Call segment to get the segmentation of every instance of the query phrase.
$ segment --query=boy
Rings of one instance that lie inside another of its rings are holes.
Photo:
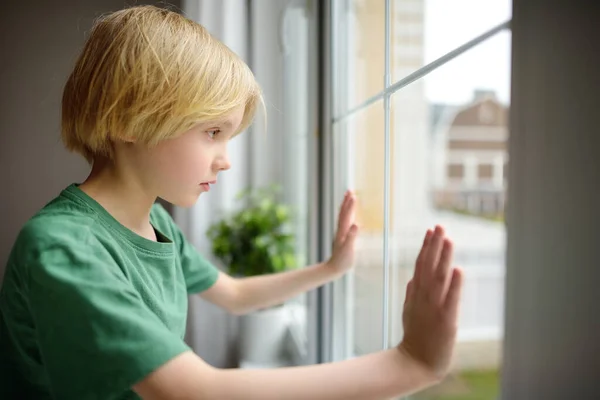
[[[246,64],[197,24],[173,12],[148,6],[134,7],[105,16],[96,23],[63,91],[62,136],[67,148],[83,155],[92,165],[91,175],[81,184],[72,184],[24,225],[10,255],[0,297],[0,335],[3,399],[272,399],[381,399],[405,395],[437,382],[447,371],[453,348],[462,278],[459,270],[451,267],[452,246],[441,227],[427,232],[407,294],[403,318],[406,336],[396,348],[338,363],[273,370],[218,370],[206,364],[183,343],[188,294],[196,293],[231,312],[239,314],[281,302],[343,275],[352,263],[357,229],[353,222],[355,196],[348,192],[341,208],[333,256],[326,262],[295,271],[239,280],[227,276],[208,263],[187,241],[164,209],[153,203],[159,197],[179,206],[191,206],[229,166],[226,143],[249,125],[261,100],[260,90]]]

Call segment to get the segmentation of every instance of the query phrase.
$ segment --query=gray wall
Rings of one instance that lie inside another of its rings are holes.
[[[102,13],[115,10],[134,2],[121,0],[74,0],[44,1],[26,0],[3,2],[0,18],[0,170],[0,185],[2,192],[0,199],[0,278],[3,274],[8,254],[20,228],[26,220],[70,183],[84,179],[89,167],[83,159],[64,150],[60,141],[60,105],[63,86],[94,18]],[[175,6],[180,7],[180,1],[171,1]],[[153,3],[136,0],[136,4]]]
[[[507,220],[508,237],[506,327],[502,398],[508,400],[598,399],[600,391],[600,226],[600,121],[599,115],[600,69],[600,5],[597,1],[565,0],[513,0],[513,75],[512,84],[509,192]]]

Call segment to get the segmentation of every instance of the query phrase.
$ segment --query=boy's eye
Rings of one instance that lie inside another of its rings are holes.
[[[208,131],[208,134],[211,139],[217,138],[216,137],[220,132],[220,130],[210,130],[212,131]]]

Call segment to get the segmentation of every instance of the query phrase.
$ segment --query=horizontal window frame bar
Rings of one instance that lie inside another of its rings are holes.
[[[389,96],[399,90],[424,77],[433,71],[445,64],[461,55],[499,33],[505,30],[511,30],[511,20],[508,20],[469,41],[455,49],[424,66],[402,79],[387,87],[382,91],[340,115],[332,119],[332,123],[336,124],[343,121],[387,96]]]

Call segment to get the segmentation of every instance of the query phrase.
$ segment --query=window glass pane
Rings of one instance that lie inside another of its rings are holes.
[[[383,103],[379,101],[334,126],[335,141],[334,145],[335,191],[335,210],[336,216],[344,193],[347,188],[353,189],[357,195],[358,203],[356,219],[360,229],[356,247],[356,263],[352,272],[345,277],[338,289],[345,293],[345,297],[335,304],[335,314],[346,316],[335,329],[337,333],[333,341],[343,340],[345,344],[340,359],[377,351],[382,348],[383,304],[382,300],[383,280],[383,240],[384,146]]]
[[[413,272],[414,263],[426,229],[438,224],[443,225],[456,245],[455,263],[465,270],[465,282],[456,355],[452,374],[444,383],[412,398],[423,400],[497,399],[503,329],[505,228],[503,220],[506,182],[504,171],[508,158],[506,146],[508,137],[508,104],[505,98],[509,90],[510,32],[502,32],[393,95],[391,105],[391,232],[390,237],[392,276],[390,281],[391,345],[402,338],[401,314],[405,287]],[[477,76],[463,80],[465,71]],[[471,97],[462,96],[467,90]]]
[[[385,29],[385,2],[381,0],[344,0],[340,1],[333,1],[334,12],[333,23],[334,30],[333,35],[335,52],[334,57],[334,78],[336,91],[334,116],[337,116],[355,107],[383,90],[384,85]]]
[[[390,25],[391,29],[391,44],[390,55],[392,80],[397,81],[413,72],[425,64],[429,63],[498,25],[510,19],[512,14],[511,0],[478,1],[472,0],[392,0],[391,5]]]

